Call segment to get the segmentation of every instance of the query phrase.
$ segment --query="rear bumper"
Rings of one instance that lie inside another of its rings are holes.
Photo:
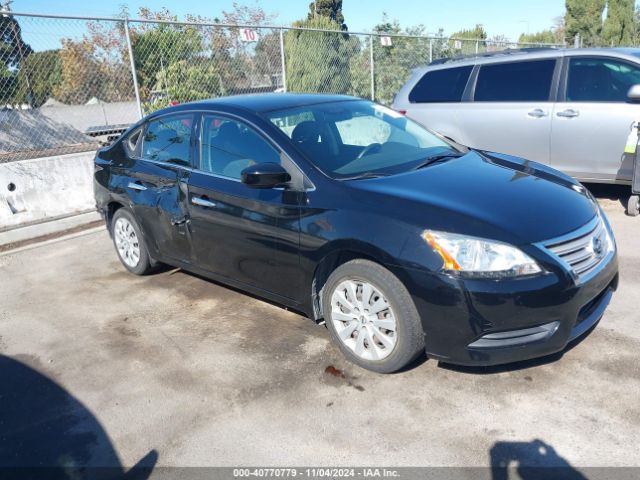
[[[421,318],[425,335],[425,349],[429,357],[448,363],[473,366],[487,366],[514,362],[548,355],[562,351],[568,343],[584,334],[600,320],[617,287],[618,279],[617,258],[615,254],[587,283],[576,284],[571,277],[554,273],[526,279],[504,281],[464,280],[446,275],[429,273],[421,270],[404,270],[404,280],[413,298]]]

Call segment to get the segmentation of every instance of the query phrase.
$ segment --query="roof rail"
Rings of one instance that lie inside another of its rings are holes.
[[[458,56],[454,57],[448,57],[434,60],[428,64],[431,65],[435,65],[475,58],[488,58],[503,55],[522,54],[546,51],[557,50],[557,47],[528,47],[513,49],[507,48],[507,49],[489,52],[484,52]]]

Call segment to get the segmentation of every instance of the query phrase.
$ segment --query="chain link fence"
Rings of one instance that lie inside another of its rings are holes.
[[[250,25],[233,25],[103,18],[64,17],[4,12],[0,17],[0,162],[95,149],[100,141],[116,135],[144,115],[172,104],[235,94],[281,91],[348,94],[373,99],[388,106],[413,69],[440,58],[480,53],[498,49],[540,46],[432,36],[393,35]]]

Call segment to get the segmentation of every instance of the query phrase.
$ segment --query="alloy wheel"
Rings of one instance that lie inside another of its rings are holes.
[[[114,234],[116,247],[121,258],[125,264],[134,269],[138,264],[140,260],[140,247],[139,240],[131,222],[125,218],[117,218],[114,228]]]

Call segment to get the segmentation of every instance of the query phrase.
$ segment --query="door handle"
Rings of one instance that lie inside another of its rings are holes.
[[[530,110],[527,114],[528,116],[536,118],[540,118],[545,117],[547,116],[547,112],[539,108],[535,108],[537,109]]]
[[[572,118],[580,116],[579,115],[579,111],[572,109],[569,109],[555,113],[559,117],[568,118]]]
[[[128,188],[130,188],[134,190],[141,191],[147,190],[147,187],[138,182],[129,182],[128,184]]]
[[[216,203],[207,199],[207,198],[193,196],[191,199],[192,204],[204,207],[207,207],[212,208],[216,207]]]

